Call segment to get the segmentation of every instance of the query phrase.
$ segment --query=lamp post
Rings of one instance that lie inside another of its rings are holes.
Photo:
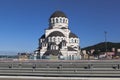
[[[107,54],[107,33],[108,32],[104,31],[105,35],[105,51]]]

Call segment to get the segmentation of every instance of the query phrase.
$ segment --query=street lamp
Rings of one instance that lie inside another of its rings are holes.
[[[105,35],[105,51],[107,54],[107,33],[108,32],[104,31]]]

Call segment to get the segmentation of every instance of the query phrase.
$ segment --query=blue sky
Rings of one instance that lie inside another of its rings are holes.
[[[89,46],[104,41],[104,31],[107,31],[107,40],[113,42],[120,42],[120,0],[0,0],[0,51],[6,51],[25,52],[31,52],[35,50],[38,46],[38,38],[44,33],[44,29],[48,28],[48,20],[50,16],[54,11],[59,10],[63,11],[68,17],[69,19],[69,27],[73,33],[75,33],[80,39],[80,46],[83,47]]]

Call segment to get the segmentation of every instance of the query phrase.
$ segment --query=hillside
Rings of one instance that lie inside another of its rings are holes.
[[[105,42],[100,42],[102,43],[95,44],[97,45],[89,46],[81,49],[83,50],[87,50],[88,51],[92,49],[99,50],[104,52],[106,48],[105,47]],[[113,47],[114,48],[116,49],[120,48],[120,43],[107,42],[107,51],[111,51]]]

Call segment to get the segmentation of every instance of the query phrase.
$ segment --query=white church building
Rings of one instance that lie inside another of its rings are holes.
[[[39,46],[37,50],[36,49],[35,53],[39,58],[40,59],[48,59],[63,60],[77,60],[81,59],[81,54],[80,45],[79,47],[80,42],[79,38],[73,33],[71,31],[69,28],[69,20],[67,16],[61,11],[56,11],[50,16],[49,21],[49,25],[48,29],[46,29],[44,34],[39,38]]]

